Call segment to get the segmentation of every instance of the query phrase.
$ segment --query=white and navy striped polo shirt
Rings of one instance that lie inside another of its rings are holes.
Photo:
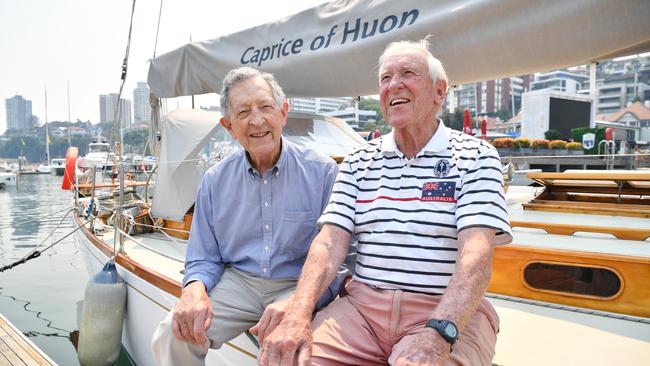
[[[355,280],[384,289],[400,289],[441,295],[449,283],[458,256],[457,239],[458,231],[475,226],[496,228],[496,244],[508,244],[512,239],[506,207],[500,161],[497,151],[486,142],[450,129],[439,120],[439,126],[431,141],[410,161],[398,150],[392,133],[367,143],[348,155],[341,165],[328,206],[319,220],[319,225],[332,224],[354,234],[358,240]]]

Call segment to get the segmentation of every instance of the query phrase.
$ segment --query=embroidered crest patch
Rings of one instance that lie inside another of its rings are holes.
[[[427,182],[423,184],[421,200],[426,201],[451,202],[451,203],[456,202],[455,195],[455,182]]]
[[[434,175],[439,178],[445,177],[448,175],[450,168],[450,164],[448,160],[438,160],[434,167]]]

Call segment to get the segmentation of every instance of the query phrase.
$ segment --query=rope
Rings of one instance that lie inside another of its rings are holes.
[[[37,250],[54,232],[58,227],[58,225],[40,244],[29,253],[22,258],[8,265],[0,267],[0,272],[3,272],[9,269],[11,269],[32,259],[39,257],[43,253],[54,246],[62,241],[95,219],[95,218],[87,221],[59,239],[41,251]],[[63,221],[68,214],[74,210],[73,207],[62,219],[59,224]]]

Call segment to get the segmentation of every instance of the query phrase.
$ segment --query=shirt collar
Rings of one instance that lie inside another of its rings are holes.
[[[274,166],[270,171],[276,177],[282,169],[286,166],[287,156],[287,144],[283,137],[281,137],[280,142],[281,146],[280,151],[280,156],[278,160]],[[251,177],[260,176],[259,172],[252,166],[248,152],[244,151],[244,162],[246,170],[251,176]]]
[[[444,124],[442,120],[438,118],[438,127],[435,133],[423,148],[422,148],[420,152],[437,152],[446,149],[449,143],[450,133],[448,128]],[[382,138],[381,143],[381,153],[395,153],[399,155],[403,155],[401,151],[398,148],[395,141],[394,129]]]

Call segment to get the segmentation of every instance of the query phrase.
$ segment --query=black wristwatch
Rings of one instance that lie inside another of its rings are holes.
[[[453,322],[448,320],[431,319],[426,323],[426,327],[434,328],[446,341],[452,345],[457,341],[459,334],[458,328],[456,326]]]

